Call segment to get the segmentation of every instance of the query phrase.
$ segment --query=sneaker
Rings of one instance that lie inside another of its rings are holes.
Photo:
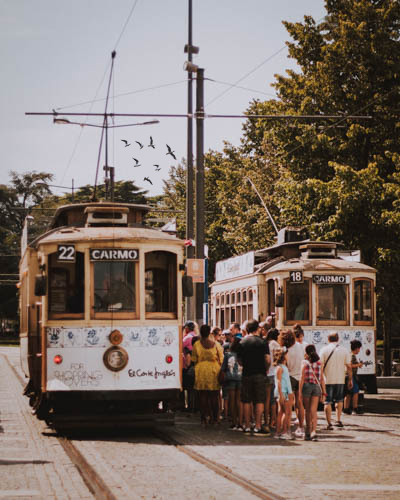
[[[237,431],[241,431],[243,430],[241,426],[240,425],[236,425],[232,430]]]
[[[293,440],[295,439],[293,435],[291,433],[287,432],[287,433],[282,434],[280,438],[280,439],[287,440]]]
[[[326,428],[328,430],[333,430],[333,428],[332,424],[329,423]]]
[[[262,428],[263,433],[266,434],[271,434],[271,430],[267,425],[263,425]]]
[[[243,433],[247,434],[251,434],[251,429],[252,428],[248,427],[243,429]]]
[[[304,438],[304,430],[302,428],[298,427],[294,433],[295,437],[302,438]]]
[[[354,410],[356,414],[362,414],[363,412],[363,410],[361,408],[357,407],[358,408],[354,408],[356,409]]]
[[[253,431],[253,435],[258,436],[264,436],[264,437],[269,435],[271,433],[269,432],[268,432],[264,429],[263,428],[259,429],[258,428],[254,428]]]
[[[313,431],[310,436],[310,439],[313,441],[318,441],[317,435],[315,431]]]
[[[229,430],[236,430],[236,425],[233,424],[229,426]]]
[[[337,421],[335,424],[336,427],[342,427],[340,428],[344,427],[343,423],[341,421]]]
[[[348,414],[346,415],[350,415],[352,414],[352,410],[349,408],[345,408],[347,409],[343,409],[343,413]],[[357,409],[355,410],[356,412],[357,414]]]
[[[311,441],[312,437],[311,439],[311,435],[306,433],[304,439],[306,441]]]

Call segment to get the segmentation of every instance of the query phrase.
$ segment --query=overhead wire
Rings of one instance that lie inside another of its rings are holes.
[[[73,151],[68,162],[61,180],[62,183],[69,169],[76,152],[79,143],[81,139],[84,127],[82,127],[79,134],[74,146]],[[135,1],[121,31],[121,32],[114,46],[114,52],[118,46],[123,35],[130,20],[138,2],[138,0]],[[96,100],[101,87],[102,87],[104,80],[109,68],[110,62],[107,65],[100,83],[98,87],[94,98],[91,103],[88,114],[90,113]],[[96,175],[96,181],[97,179],[97,173]],[[86,122],[88,119],[86,117]]]

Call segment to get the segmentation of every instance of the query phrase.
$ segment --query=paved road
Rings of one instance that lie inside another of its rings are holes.
[[[379,395],[366,395],[365,402],[366,414],[359,416],[344,416],[345,428],[332,431],[324,431],[324,421],[320,413],[318,442],[290,441],[284,442],[270,438],[246,436],[241,433],[227,430],[228,424],[223,422],[218,429],[204,431],[199,425],[198,416],[177,415],[177,425],[169,431],[170,435],[190,449],[238,474],[253,483],[284,498],[295,499],[339,498],[356,499],[400,499],[400,493],[400,390],[381,390]],[[161,442],[156,436],[142,432],[118,437],[90,437],[73,441],[76,446],[106,482],[117,498],[154,498],[240,499],[254,498],[250,492],[193,460],[174,447]],[[18,348],[0,348],[0,498],[93,498],[77,471],[65,454],[56,437],[31,415],[26,399],[21,396],[21,387],[1,354],[7,354],[13,364],[18,365]]]

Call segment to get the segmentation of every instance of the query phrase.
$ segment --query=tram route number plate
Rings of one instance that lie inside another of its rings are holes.
[[[58,245],[57,256],[57,260],[60,262],[68,262],[73,263],[76,261],[76,257],[75,246],[73,245]]]
[[[303,272],[301,271],[291,271],[290,274],[290,283],[303,283]]]

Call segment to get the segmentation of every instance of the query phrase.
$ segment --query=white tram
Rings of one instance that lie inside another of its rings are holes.
[[[376,270],[360,262],[360,252],[348,252],[340,250],[341,244],[333,242],[309,241],[302,230],[295,228],[285,228],[279,232],[277,243],[271,247],[255,251],[216,263],[216,280],[211,286],[211,317],[214,324],[226,329],[232,321],[240,323],[253,317],[261,321],[265,320],[268,315],[274,315],[277,329],[291,328],[298,322],[305,332],[305,341],[316,345],[317,351],[328,343],[327,338],[330,332],[335,331],[339,333],[340,342],[350,350],[350,340],[357,339],[363,343],[359,357],[364,365],[358,373],[370,392],[376,392],[375,368],[376,364],[376,322],[375,301]]]
[[[63,206],[57,210],[50,229],[28,246],[24,237],[20,269],[21,353],[22,366],[29,382],[25,391],[29,397],[38,417],[57,427],[110,422],[124,424],[163,419],[168,402],[177,398],[181,387],[181,355],[182,295],[184,260],[184,241],[162,231],[145,227],[143,222],[148,206],[105,202]]]

